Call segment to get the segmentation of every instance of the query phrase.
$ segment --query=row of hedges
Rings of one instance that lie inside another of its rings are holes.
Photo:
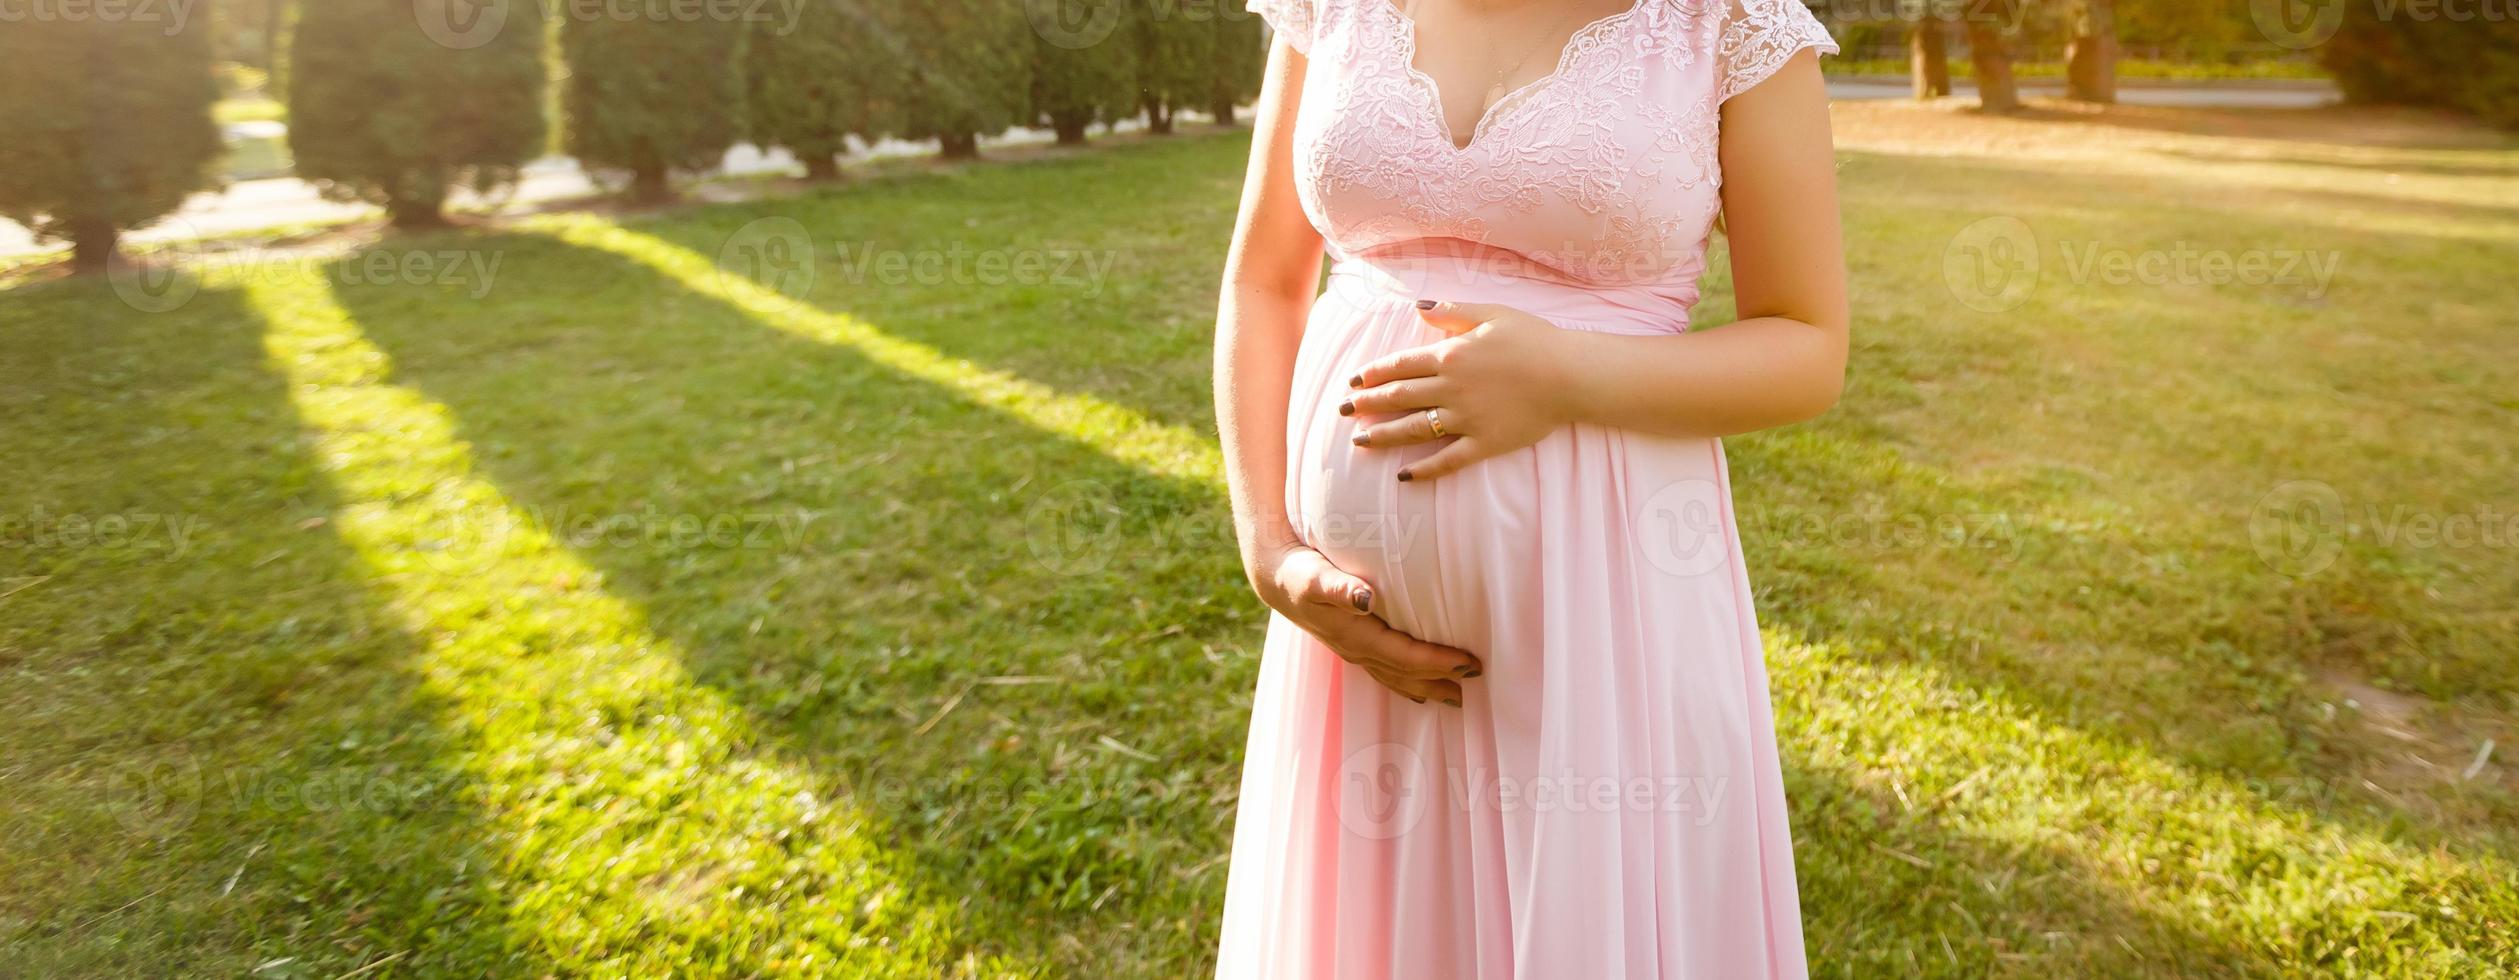
[[[2457,110],[2506,128],[2519,128],[2519,18],[2444,15],[2452,6],[2433,8],[2407,4],[2362,6],[2342,5],[2332,38],[2319,48],[2320,60],[2352,101],[2420,105]]]
[[[640,196],[668,195],[674,173],[712,168],[738,140],[790,149],[815,177],[832,177],[849,138],[935,140],[948,157],[976,154],[980,137],[1017,125],[1050,125],[1063,142],[1082,142],[1089,126],[1142,115],[1161,134],[1184,107],[1222,116],[1256,92],[1264,50],[1262,25],[1235,0],[700,0],[669,4],[596,0],[323,0],[300,5],[286,56],[291,148],[300,174],[340,197],[380,203],[400,226],[440,223],[451,188],[506,185],[547,143],[546,93],[555,59],[562,79],[563,146],[592,169],[625,172]],[[101,268],[119,230],[154,220],[206,185],[218,154],[210,20],[108,13],[13,23],[0,36],[0,211],[49,238],[73,240],[81,268]]]

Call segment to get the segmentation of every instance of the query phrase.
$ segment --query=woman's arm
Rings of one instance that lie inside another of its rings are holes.
[[[1583,422],[1662,435],[1723,436],[1789,424],[1822,414],[1840,397],[1847,357],[1849,316],[1826,92],[1816,55],[1805,51],[1767,80],[1723,104],[1720,149],[1726,224],[1739,320],[1721,328],[1669,337],[1630,337],[1557,328],[1527,313],[1492,305],[1439,303],[1421,315],[1454,337],[1379,360],[1360,376],[1353,406],[1361,414],[1412,413],[1367,428],[1363,444],[1382,448],[1432,440],[1422,408],[1437,407],[1453,444],[1409,468],[1403,479],[1437,478],[1475,461],[1535,443],[1566,423]]]
[[[1292,131],[1303,88],[1304,56],[1282,41],[1273,50],[1254,122],[1253,144],[1235,231],[1227,254],[1219,306],[1213,383],[1227,479],[1246,567],[1259,555],[1300,545],[1284,518],[1286,411],[1301,333],[1319,285],[1322,242],[1300,207],[1293,182]]]
[[[1478,661],[1463,651],[1429,644],[1392,629],[1374,615],[1370,584],[1337,568],[1297,536],[1285,509],[1286,421],[1294,365],[1308,311],[1319,284],[1322,244],[1296,199],[1292,165],[1293,126],[1301,99],[1306,61],[1287,42],[1279,41],[1271,55],[1255,123],[1253,151],[1221,290],[1213,381],[1226,473],[1245,568],[1255,591],[1276,611],[1405,697],[1458,704],[1458,679],[1479,676]]]

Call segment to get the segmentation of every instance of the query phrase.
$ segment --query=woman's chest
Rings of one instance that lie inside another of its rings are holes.
[[[1413,64],[1413,38],[1397,14],[1368,15],[1337,26],[1316,45],[1296,134],[1297,181],[1307,209],[1330,242],[1351,253],[1421,238],[1457,238],[1502,247],[1596,281],[1649,281],[1697,256],[1719,202],[1718,117],[1707,45],[1691,43],[1693,24],[1613,18],[1583,29],[1569,42],[1554,72],[1505,96],[1484,114],[1462,146],[1445,118],[1442,91]]]

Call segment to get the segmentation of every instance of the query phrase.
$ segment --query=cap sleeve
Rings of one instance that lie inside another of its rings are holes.
[[[1729,0],[1717,51],[1719,71],[1717,102],[1725,101],[1769,78],[1798,53],[1807,48],[1826,54],[1838,53],[1839,47],[1802,0]],[[1251,0],[1255,5],[1285,0]]]
[[[1260,16],[1278,37],[1284,38],[1299,52],[1309,54],[1316,29],[1317,17],[1316,5],[1326,0],[1247,0],[1246,9]]]

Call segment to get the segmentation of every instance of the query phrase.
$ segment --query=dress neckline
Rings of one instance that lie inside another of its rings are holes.
[[[1383,10],[1401,46],[1399,63],[1415,85],[1437,140],[1454,153],[1467,153],[1479,147],[1502,112],[1568,75],[1576,57],[1587,48],[1588,36],[1615,31],[1656,0],[1636,0],[1626,9],[1594,19],[1571,33],[1561,48],[1557,62],[1550,72],[1511,90],[1483,110],[1467,141],[1458,140],[1451,126],[1439,82],[1416,66],[1418,23],[1398,7],[1398,0],[1365,0]]]

